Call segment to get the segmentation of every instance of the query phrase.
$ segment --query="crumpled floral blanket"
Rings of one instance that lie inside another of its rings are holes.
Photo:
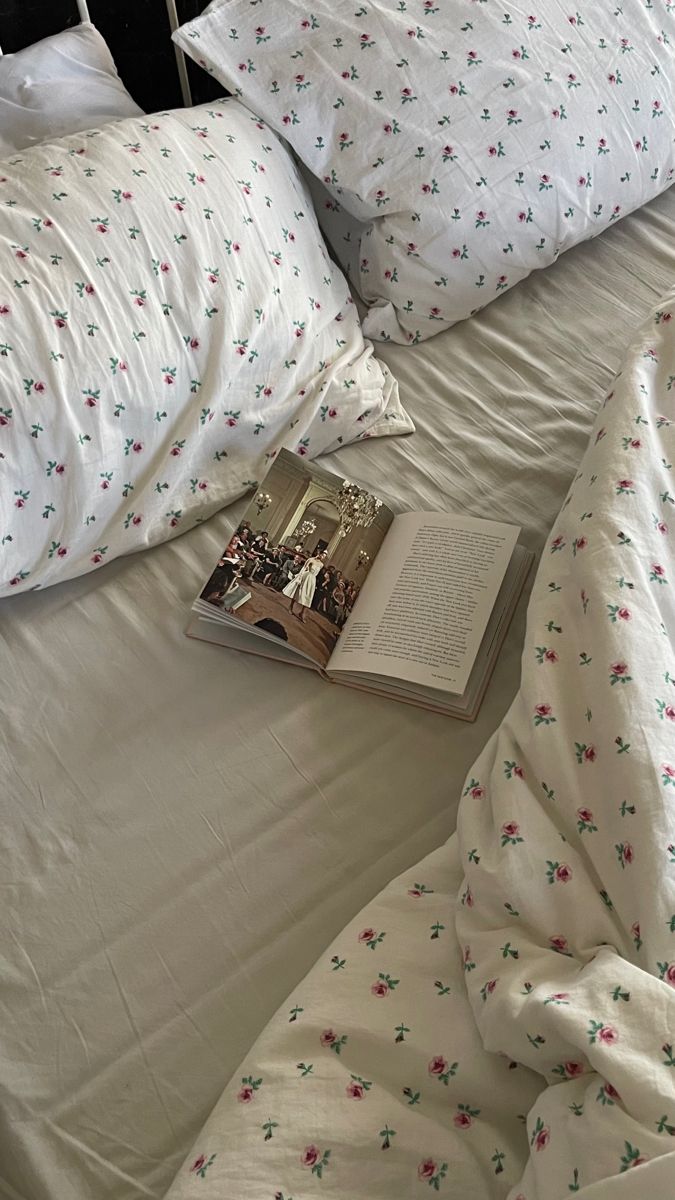
[[[442,847],[387,888],[341,934],[264,1031],[213,1112],[169,1193],[171,1200],[194,1196],[246,1200],[421,1200],[430,1195],[465,1200],[664,1200],[675,1198],[675,387],[674,297],[667,298],[644,323],[599,414],[586,453],[543,554],[529,608],[520,690],[509,712],[470,773],[460,805],[458,832]]]

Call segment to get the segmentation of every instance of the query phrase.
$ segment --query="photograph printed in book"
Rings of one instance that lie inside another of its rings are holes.
[[[246,623],[274,635],[325,667],[394,517],[382,501],[364,489],[307,463],[283,449],[248,507],[200,595],[200,599]]]

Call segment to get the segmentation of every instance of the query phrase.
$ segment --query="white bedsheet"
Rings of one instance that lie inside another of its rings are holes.
[[[117,563],[90,577],[0,603],[2,838],[0,877],[4,907],[0,948],[0,1194],[15,1200],[126,1200],[162,1194],[213,1103],[262,1026],[333,936],[389,879],[444,840],[452,830],[463,776],[517,690],[525,601],[521,602],[476,725],[470,726],[320,681],[315,675],[184,639],[187,609],[243,507],[239,504],[173,543]],[[675,193],[670,193],[511,292],[479,317],[416,349],[379,347],[400,382],[401,398],[417,424],[417,435],[347,448],[326,460],[407,507],[452,509],[522,523],[525,543],[539,550],[584,449],[592,419],[635,324],[675,279]]]

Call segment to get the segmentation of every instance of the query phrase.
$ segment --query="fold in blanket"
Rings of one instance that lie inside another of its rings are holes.
[[[311,1200],[328,1194],[348,1200],[411,1199],[432,1193],[463,1200],[561,1200],[573,1193],[586,1200],[673,1200],[675,1185],[675,561],[670,523],[675,523],[675,304],[670,296],[642,327],[598,416],[591,441],[545,550],[529,606],[521,689],[507,716],[471,771],[461,802],[457,835],[411,872],[395,881],[344,930],[261,1036],[214,1111],[171,1191],[172,1200],[195,1194],[251,1200]]]

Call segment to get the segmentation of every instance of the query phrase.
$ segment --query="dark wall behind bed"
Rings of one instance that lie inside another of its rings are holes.
[[[138,104],[148,112],[182,105],[164,0],[87,0],[91,18],[108,43],[124,83]],[[75,0],[0,0],[0,43],[6,54],[78,22]],[[198,103],[223,94],[222,89],[211,81],[205,73],[190,64],[189,70],[194,102]],[[181,21],[197,15],[205,6],[206,0],[178,0],[177,7]]]

